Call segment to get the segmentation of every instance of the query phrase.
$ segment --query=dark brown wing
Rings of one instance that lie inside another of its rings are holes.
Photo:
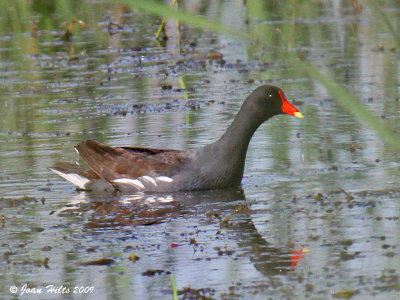
[[[187,160],[187,156],[185,151],[160,149],[137,148],[125,147],[111,147],[92,140],[85,140],[75,147],[82,158],[95,173],[109,181],[121,178],[137,178],[144,175],[148,175],[153,177],[158,176],[166,176],[171,177],[179,171],[180,171]]]

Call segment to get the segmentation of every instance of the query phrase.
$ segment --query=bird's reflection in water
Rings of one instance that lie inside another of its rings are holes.
[[[101,227],[124,226],[153,225],[162,222],[166,219],[179,215],[182,210],[182,208],[180,204],[174,200],[173,196],[169,195],[143,195],[125,196],[117,200],[99,202],[99,201],[94,202],[92,208],[93,212],[86,225],[86,227]]]
[[[251,218],[251,211],[247,208],[243,189],[225,189],[220,190],[185,192],[166,194],[141,194],[107,197],[100,195],[80,193],[70,204],[56,212],[60,216],[74,212],[89,214],[85,228],[106,228],[120,226],[131,226],[150,225],[164,222],[181,217],[187,220],[195,210],[197,218],[203,212],[205,219],[211,215],[217,216],[221,213],[232,212],[226,219],[219,218],[221,227],[223,227],[235,236],[241,253],[246,253],[257,270],[264,275],[282,274],[291,271],[296,267],[298,260],[304,258],[304,253],[300,251],[295,252],[291,249],[284,247],[275,247],[268,243],[263,236],[259,234]]]

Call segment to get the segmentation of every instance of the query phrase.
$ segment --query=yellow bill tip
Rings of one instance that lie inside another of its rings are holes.
[[[304,118],[301,112],[295,112],[294,115],[296,117],[302,119]]]

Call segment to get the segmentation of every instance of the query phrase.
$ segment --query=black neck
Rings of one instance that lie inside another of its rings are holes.
[[[214,143],[216,147],[221,148],[227,155],[231,156],[240,156],[244,160],[250,140],[259,126],[265,121],[272,116],[263,116],[255,109],[250,106],[253,104],[246,101],[231,124],[223,135],[219,140]]]

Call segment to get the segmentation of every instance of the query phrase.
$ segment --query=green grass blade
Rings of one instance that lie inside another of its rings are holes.
[[[162,20],[161,24],[160,25],[156,34],[156,39],[158,40],[160,36],[164,26],[166,19],[166,18],[165,16]],[[174,7],[177,2],[177,0],[173,0],[171,4],[171,7]],[[179,27],[179,24],[178,25]]]
[[[172,273],[171,275],[172,287],[173,296],[173,300],[178,300],[178,294],[176,284],[175,277]]]
[[[166,19],[167,18],[163,18],[161,23],[156,34],[156,39],[158,40],[160,36],[164,26]]]
[[[390,129],[379,119],[370,112],[364,105],[360,103],[358,98],[346,90],[344,86],[328,76],[323,74],[309,62],[301,61],[298,66],[307,71],[311,78],[321,83],[326,89],[330,95],[331,95],[350,113],[366,124],[375,131],[382,140],[396,150],[400,152],[400,136]]]

